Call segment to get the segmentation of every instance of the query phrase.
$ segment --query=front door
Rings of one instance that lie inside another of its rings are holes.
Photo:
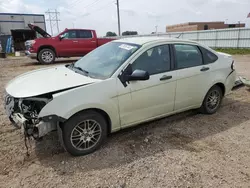
[[[77,52],[79,49],[79,42],[77,36],[77,31],[75,30],[69,30],[62,34],[63,36],[62,40],[57,44],[57,51],[58,55],[62,57],[66,57],[77,56]]]
[[[171,65],[170,50],[169,45],[162,45],[151,48],[147,50],[138,57],[132,64],[132,72],[135,70],[143,70],[149,72],[150,76],[149,80],[143,81],[131,81],[125,85],[118,81],[118,97],[120,114],[121,124],[122,127],[125,127],[148,120],[173,112],[174,108],[174,103],[176,84],[176,72],[171,70]]]

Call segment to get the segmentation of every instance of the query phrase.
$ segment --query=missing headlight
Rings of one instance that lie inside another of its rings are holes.
[[[33,119],[33,120],[38,118],[38,115],[42,109],[50,100],[51,99],[37,97],[34,97],[30,98],[20,99],[18,105],[21,112],[24,116],[25,118],[29,119]],[[34,122],[35,124],[39,122]]]

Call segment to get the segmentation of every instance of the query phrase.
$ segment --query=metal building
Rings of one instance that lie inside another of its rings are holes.
[[[45,16],[42,14],[32,14],[6,13],[0,13],[0,35],[11,35],[11,30],[20,29],[29,29],[28,26],[29,23],[32,23],[40,27],[45,30],[46,30]]]
[[[4,13],[0,13],[0,41],[2,45],[3,51],[9,53],[13,47],[15,51],[24,51],[25,49],[25,41],[30,40],[32,40],[40,36],[35,32],[36,31],[30,29],[27,24],[33,24],[38,26],[46,31],[46,27],[45,18],[43,14],[36,14]]]

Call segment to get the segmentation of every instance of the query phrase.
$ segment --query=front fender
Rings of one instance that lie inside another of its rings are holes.
[[[118,101],[116,91],[116,79],[111,79],[77,88],[72,89],[58,94],[53,95],[53,100],[48,103],[41,111],[38,116],[41,117],[52,115],[56,115],[65,119],[69,119],[71,117],[75,114],[83,110],[92,109],[98,109],[103,111],[107,113],[111,121],[111,125],[112,125],[111,129],[112,131],[120,129],[120,121],[118,105]]]

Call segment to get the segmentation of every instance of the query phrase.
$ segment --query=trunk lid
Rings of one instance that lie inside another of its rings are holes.
[[[28,27],[32,30],[33,30],[37,32],[45,38],[48,38],[52,36],[49,34],[48,33],[38,26],[32,24],[28,24]]]
[[[225,53],[221,52],[217,52],[217,53],[226,57],[232,57],[232,55]]]

